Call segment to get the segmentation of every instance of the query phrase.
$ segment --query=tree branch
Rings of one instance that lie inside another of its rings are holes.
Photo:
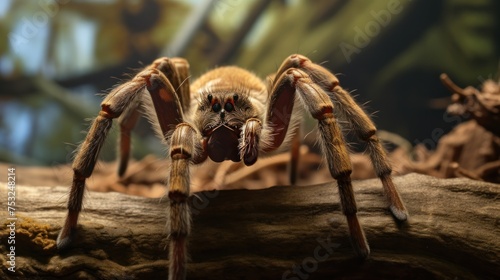
[[[239,190],[204,192],[192,196],[193,228],[189,246],[191,255],[188,272],[189,279],[323,279],[328,278],[359,279],[368,277],[372,279],[500,279],[498,264],[500,257],[499,203],[500,185],[463,179],[437,179],[427,176],[411,174],[394,178],[410,213],[410,220],[404,225],[397,225],[387,210],[380,182],[375,179],[354,182],[360,218],[372,250],[370,258],[362,263],[356,260],[347,235],[346,223],[339,209],[338,194],[335,183],[300,187],[285,186],[253,191]],[[35,187],[18,185],[16,191],[17,216],[15,236],[16,272],[7,271],[7,263],[9,227],[4,227],[0,233],[3,267],[0,278],[17,276],[21,279],[132,279],[167,279],[167,237],[165,231],[167,199],[152,199],[113,193],[88,192],[75,244],[66,252],[60,253],[55,249],[55,240],[66,212],[67,187]],[[6,206],[0,213],[4,223],[8,225]],[[6,183],[0,183],[2,190],[7,188]]]

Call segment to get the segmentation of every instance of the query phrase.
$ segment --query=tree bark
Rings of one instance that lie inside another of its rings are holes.
[[[359,210],[358,214],[371,247],[371,256],[365,261],[357,260],[351,247],[344,218],[340,210],[337,187],[335,183],[298,187],[282,186],[259,190],[237,190],[202,192],[192,197],[193,227],[189,245],[190,257],[188,272],[188,279],[482,279],[500,279],[500,256],[499,203],[500,185],[464,179],[438,179],[424,175],[410,174],[394,178],[410,214],[409,220],[402,224],[396,223],[387,210],[380,181],[374,179],[355,181],[354,186]],[[55,240],[64,218],[68,187],[39,187],[18,185],[16,189],[15,234],[15,272],[7,271],[10,247],[7,243],[10,232],[9,226],[2,228],[0,250],[3,267],[0,273],[2,279],[166,279],[168,263],[167,237],[165,229],[167,199],[151,199],[115,193],[87,192],[75,242],[66,252],[57,252]],[[11,221],[5,205],[0,215],[6,226]],[[6,204],[6,183],[1,183],[2,205]]]

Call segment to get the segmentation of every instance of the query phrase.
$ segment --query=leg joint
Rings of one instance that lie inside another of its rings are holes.
[[[177,125],[172,135],[171,140],[170,156],[173,160],[190,159],[195,154],[196,150],[196,144],[195,139],[198,139],[196,131],[192,126],[186,123],[182,123]]]
[[[312,112],[311,113],[312,117],[320,121],[329,118],[334,118],[333,109],[333,107],[329,105],[324,105],[320,107],[318,111]]]
[[[116,112],[112,109],[110,104],[105,103],[101,105],[101,110],[99,113],[99,117],[102,117],[107,119],[111,119],[119,117],[121,114],[121,112]]]
[[[333,174],[332,175],[339,183],[339,185],[349,184],[351,183],[351,179],[350,176],[352,172],[351,168],[346,170],[340,170]]]
[[[178,191],[169,191],[168,194],[169,199],[171,204],[175,204],[186,203],[187,197],[185,193]]]
[[[360,131],[359,136],[362,140],[367,141],[373,142],[373,141],[377,142],[379,141],[377,136],[376,135],[376,129],[374,128],[370,128],[364,131]]]
[[[170,155],[172,160],[190,159],[193,156],[188,151],[181,146],[177,146],[179,147],[173,147],[171,150]]]

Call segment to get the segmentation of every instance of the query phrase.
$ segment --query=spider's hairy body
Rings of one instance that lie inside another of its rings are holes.
[[[204,141],[207,146],[208,155],[213,161],[218,162],[225,160],[231,160],[237,162],[241,160],[240,149],[243,145],[241,136],[241,132],[245,129],[246,121],[251,118],[257,119],[262,122],[265,111],[265,102],[267,98],[267,91],[261,80],[250,72],[238,67],[230,66],[217,68],[208,72],[195,81],[191,87],[191,104],[193,123],[201,133]]]
[[[169,148],[168,155],[171,161],[167,176],[168,196],[170,202],[168,210],[167,229],[170,242],[169,265],[169,279],[185,279],[187,267],[187,242],[191,229],[190,209],[187,202],[190,195],[190,165],[202,163],[208,159],[217,162],[228,160],[237,162],[241,161],[248,166],[254,164],[261,156],[286,150],[291,151],[290,182],[294,185],[300,144],[300,120],[305,110],[317,121],[319,134],[318,141],[323,151],[332,177],[336,180],[339,190],[341,209],[346,218],[353,247],[360,258],[367,258],[370,251],[364,232],[357,218],[357,209],[350,177],[352,169],[345,141],[338,122],[342,122],[365,143],[376,173],[382,183],[391,212],[397,220],[406,221],[408,213],[392,181],[390,164],[377,136],[375,126],[366,114],[348,93],[341,87],[337,78],[331,72],[302,55],[294,54],[285,59],[276,74],[268,77],[267,83],[245,69],[233,66],[219,67],[208,72],[189,85],[189,64],[183,58],[159,58],[129,81],[113,89],[101,104],[101,111],[93,123],[73,162],[74,177],[68,202],[68,214],[57,240],[57,248],[65,248],[70,244],[75,232],[83,198],[86,179],[91,176],[99,151],[112,124],[113,119],[117,118],[120,125],[120,162],[118,172],[120,176],[126,171],[130,149],[130,134],[141,112],[151,119],[159,135]]]

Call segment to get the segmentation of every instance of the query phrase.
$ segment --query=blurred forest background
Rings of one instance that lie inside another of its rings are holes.
[[[6,0],[0,2],[0,83],[0,161],[29,165],[50,165],[68,163],[77,144],[83,140],[89,122],[83,120],[95,117],[104,93],[160,56],[183,56],[190,62],[193,79],[214,66],[233,64],[250,69],[263,78],[276,70],[283,60],[292,53],[302,53],[337,74],[343,87],[355,91],[356,98],[371,113],[378,127],[401,135],[412,144],[436,142],[441,135],[449,131],[463,119],[452,118],[445,113],[451,93],[440,83],[439,74],[445,71],[460,86],[478,86],[487,78],[498,79],[500,51],[500,2],[493,0],[450,0],[428,1],[392,0],[369,1],[359,0],[314,1],[300,0],[281,1],[261,0],[170,0],[58,0],[22,1]],[[133,138],[135,159],[152,152],[161,156],[164,149],[143,120],[135,130]],[[110,139],[104,148],[102,158],[111,161],[115,155],[114,140]]]

